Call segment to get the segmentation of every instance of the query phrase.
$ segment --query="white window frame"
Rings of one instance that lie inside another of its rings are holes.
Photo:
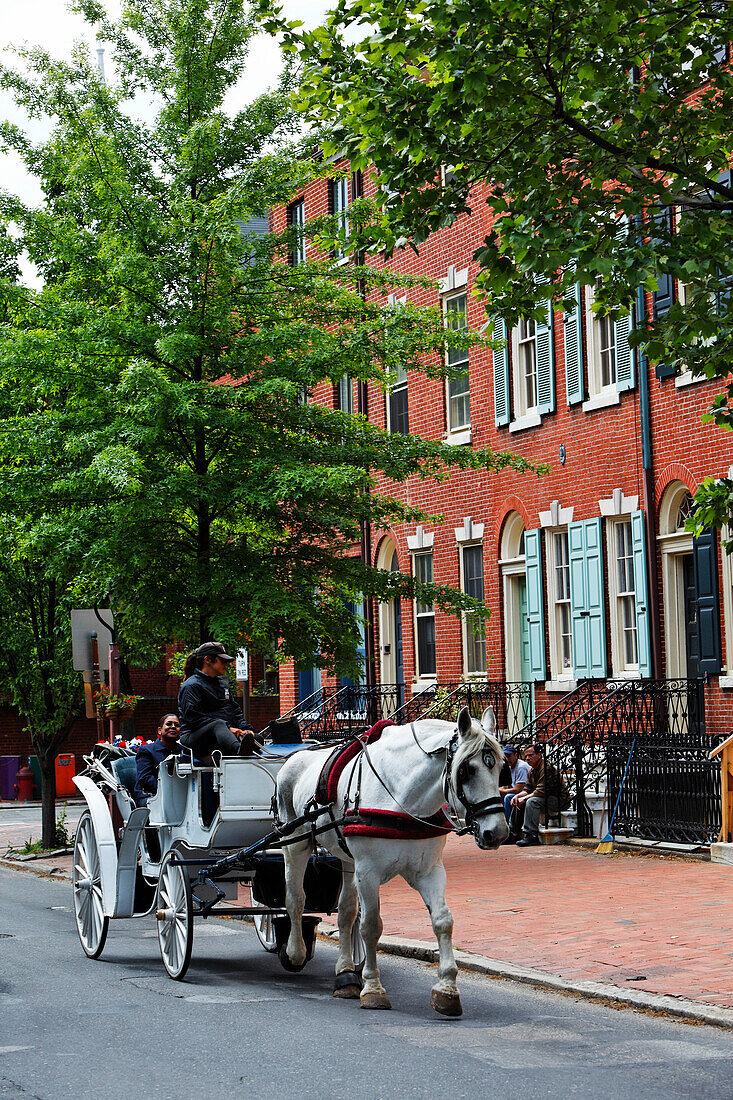
[[[512,329],[511,340],[512,362],[512,385],[514,400],[513,406],[517,419],[525,418],[533,413],[539,418],[538,407],[537,333],[535,320],[531,318],[523,319]],[[534,400],[530,400],[527,383],[528,378],[533,378]],[[534,370],[527,370],[527,359],[528,355]]]
[[[353,404],[353,378],[347,373],[342,375],[337,384],[337,408],[341,411],[353,416],[354,407]],[[346,397],[347,401],[347,406],[345,408],[341,397]]]
[[[348,216],[349,204],[349,181],[347,176],[341,176],[332,180],[333,194],[333,208],[339,231],[348,237],[350,230],[350,221]],[[348,255],[346,249],[336,246],[335,254],[336,260],[345,260]]]
[[[294,267],[305,263],[307,258],[306,243],[304,235],[302,231],[305,224],[305,198],[301,197],[289,205],[288,210],[290,217],[290,226],[297,226],[300,231],[291,253],[291,262]],[[293,216],[297,210],[299,215],[297,219]]]
[[[633,538],[630,515],[621,515],[606,520],[606,545],[608,569],[609,602],[612,662],[613,677],[617,679],[640,679],[640,673],[636,616],[636,593],[634,580]],[[618,547],[619,528],[623,526],[628,529],[628,538],[627,571],[630,570],[632,589],[621,592],[619,584],[618,565],[619,560]],[[626,658],[624,611],[631,600],[633,627],[636,650],[636,662],[629,662]]]
[[[386,394],[386,429],[391,434],[409,434],[409,396],[407,370],[400,364],[397,369],[397,377],[390,385]],[[398,433],[393,429],[392,420],[391,400],[394,395],[404,391],[407,396],[408,412],[408,429],[407,433]]]
[[[483,636],[483,668],[470,668],[468,659],[469,653],[469,633],[474,616],[464,612],[462,616],[462,638],[463,670],[465,678],[486,679],[487,665],[485,629]],[[483,602],[485,595],[485,564],[483,552],[483,545],[480,541],[459,544],[460,574],[460,581],[461,591],[466,593],[465,558],[466,551],[480,550],[481,556],[481,583],[482,593],[480,597]]]
[[[550,655],[550,662],[552,678],[551,684],[559,684],[574,683],[572,620],[570,609],[570,578],[569,535],[567,526],[545,529],[546,541],[546,579],[548,596]],[[568,607],[570,635],[570,665],[564,665],[561,642],[559,608],[561,604]],[[567,572],[567,597],[560,597],[557,572],[558,566],[557,544],[556,539],[564,536],[567,549],[567,562],[562,566]]]
[[[446,365],[453,367],[465,364],[465,391],[460,391],[456,394],[452,393],[452,388],[462,383],[463,378],[445,380],[445,400],[447,433],[449,440],[455,442],[455,437],[468,435],[468,439],[460,439],[460,442],[469,442],[471,429],[469,355],[468,349],[456,349],[454,354],[465,356],[465,359],[458,359],[450,363],[450,349],[446,348]],[[465,303],[465,314],[466,323],[463,328],[468,329],[468,296],[466,288],[455,293],[443,296],[443,304],[444,324],[448,329],[448,317],[451,303],[463,298]],[[468,402],[468,419],[459,423],[452,415],[453,403],[460,401],[464,396]]]
[[[414,655],[415,671],[415,682],[434,682],[437,678],[437,650],[435,630],[435,611],[434,604],[430,604],[430,610],[419,610],[428,606],[422,603],[417,599],[413,600]],[[432,618],[435,654],[435,669],[430,672],[422,670],[420,662],[420,651],[418,629],[418,620]],[[432,548],[415,550],[411,555],[411,565],[414,577],[418,579],[425,579],[418,577],[418,558],[430,558],[431,583],[434,578],[434,556]]]
[[[603,318],[592,310],[595,299],[595,288],[591,286],[584,286],[585,303],[586,345],[589,398],[582,405],[584,412],[620,403],[620,395],[616,385],[617,373],[617,352],[614,322],[608,318]],[[601,330],[604,322],[611,326],[614,332],[612,380],[604,384],[603,377]]]

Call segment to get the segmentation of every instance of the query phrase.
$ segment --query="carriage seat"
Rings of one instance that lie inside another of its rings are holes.
[[[137,778],[136,757],[132,755],[118,758],[111,762],[111,769],[116,779],[128,794],[132,804],[132,809],[136,806],[134,790]],[[128,808],[118,794],[117,800],[120,811],[124,817]]]

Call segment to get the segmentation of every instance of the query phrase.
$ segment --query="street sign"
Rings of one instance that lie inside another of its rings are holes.
[[[101,670],[109,670],[109,647],[112,642],[113,616],[111,609],[99,609],[99,615],[104,622],[100,622],[94,609],[76,609],[71,611],[73,666],[75,670],[83,671],[92,669],[91,642],[91,634],[96,631],[98,648],[99,666]]]
[[[242,648],[236,651],[236,680],[239,682],[247,682],[249,670],[248,653],[247,649]]]

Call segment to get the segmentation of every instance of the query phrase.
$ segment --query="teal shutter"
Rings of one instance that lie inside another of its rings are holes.
[[[537,386],[538,412],[544,414],[555,411],[555,366],[554,343],[554,314],[552,300],[547,300],[546,321],[536,325]]]
[[[699,651],[699,670],[701,674],[719,675],[721,670],[721,641],[718,584],[717,545],[714,530],[707,529],[693,540],[694,573],[697,608],[697,616]]]
[[[571,592],[571,611],[574,659],[574,674],[577,679],[590,678],[606,678],[606,646],[602,537],[601,519],[591,519],[568,524],[569,540]]]
[[[527,601],[527,615],[529,642],[530,678],[534,681],[544,681],[546,677],[545,632],[543,594],[544,590],[542,570],[541,530],[525,530],[526,591]]]
[[[583,401],[585,395],[583,365],[583,349],[581,303],[582,299],[580,282],[575,284],[575,307],[564,315],[565,364],[567,400],[568,405]]]
[[[647,562],[644,515],[643,511],[635,511],[631,516],[636,614],[638,659],[640,675],[645,678],[651,677],[650,615],[649,610]]]
[[[493,351],[493,369],[495,421],[497,427],[506,426],[510,421],[510,412],[509,389],[510,385],[509,372],[509,355],[508,336],[505,322],[502,317],[496,317],[494,323],[494,338],[504,342],[503,348]]]
[[[635,358],[635,350],[629,344],[628,336],[632,326],[630,313],[615,321],[616,345],[616,390],[620,392],[633,389],[636,383]]]

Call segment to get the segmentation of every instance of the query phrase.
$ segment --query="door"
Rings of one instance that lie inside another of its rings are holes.
[[[518,614],[519,636],[520,677],[523,682],[531,681],[530,640],[530,634],[527,613],[527,594],[526,577],[520,577],[517,583]]]
[[[395,650],[394,656],[395,680],[397,687],[397,708],[401,707],[404,702],[404,682],[403,649],[401,603],[401,599],[394,599],[393,604],[393,631]]]
[[[695,678],[699,676],[699,642],[697,618],[697,594],[694,573],[694,559],[692,554],[684,556],[682,560],[682,570],[684,603],[686,674],[687,678]]]

